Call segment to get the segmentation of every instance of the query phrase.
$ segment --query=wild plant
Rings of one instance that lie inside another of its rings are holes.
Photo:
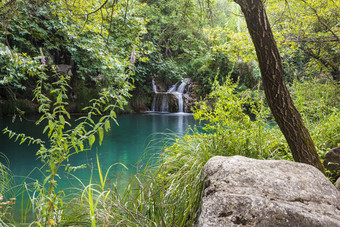
[[[17,133],[10,130],[8,128],[4,129],[4,133],[8,133],[9,138],[13,138],[21,144],[25,142],[29,144],[38,144],[40,147],[36,154],[47,167],[47,174],[43,182],[36,182],[34,196],[31,202],[35,210],[36,219],[35,224],[45,226],[58,225],[62,222],[63,212],[63,201],[64,195],[63,191],[56,191],[58,172],[62,167],[69,172],[85,167],[85,165],[75,166],[71,166],[68,162],[70,157],[80,152],[90,149],[96,140],[101,144],[104,136],[104,132],[110,129],[111,120],[116,123],[116,117],[115,108],[121,108],[125,99],[119,91],[108,88],[102,90],[98,99],[91,100],[91,106],[84,108],[88,115],[80,117],[76,121],[77,125],[71,125],[69,121],[71,117],[65,107],[68,105],[67,100],[67,92],[69,88],[68,82],[70,77],[66,75],[62,75],[55,72],[53,76],[49,76],[41,69],[34,94],[35,99],[39,104],[39,111],[42,115],[36,124],[46,124],[43,133],[47,134],[48,142],[41,139],[36,139],[21,133]],[[102,115],[97,123],[92,118],[97,115]],[[49,80],[56,81],[50,84]]]
[[[7,221],[12,218],[13,214],[13,207],[16,203],[16,199],[12,190],[13,180],[13,176],[11,172],[8,168],[7,166],[0,162],[0,225],[3,226],[7,226],[9,222]],[[4,159],[9,163],[8,158],[7,160],[6,156],[1,153],[0,154],[0,158]]]

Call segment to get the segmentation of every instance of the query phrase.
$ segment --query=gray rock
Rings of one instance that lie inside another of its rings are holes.
[[[74,75],[72,73],[72,67],[71,65],[63,64],[58,64],[60,65],[56,65],[56,70],[59,74],[60,73],[64,75],[68,75],[70,76]]]
[[[333,171],[340,170],[340,147],[336,147],[327,152],[324,159],[324,164],[325,168],[331,171]]]
[[[340,190],[340,176],[337,180],[335,185],[338,190]]]
[[[214,226],[259,226],[268,227],[272,226],[327,227],[340,226],[340,193],[324,175],[317,169],[309,165],[287,161],[269,160],[255,160],[239,156],[227,157],[216,156],[212,158],[206,163],[203,173],[206,178],[205,181],[206,186],[201,205],[201,212],[198,225],[203,227]]]

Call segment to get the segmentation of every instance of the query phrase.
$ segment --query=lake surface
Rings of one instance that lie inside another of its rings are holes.
[[[98,155],[101,166],[104,172],[113,164],[118,163],[122,163],[129,169],[127,170],[121,165],[116,165],[110,170],[109,181],[120,182],[127,182],[136,172],[137,163],[142,159],[146,161],[153,155],[161,152],[165,142],[168,145],[175,136],[181,136],[185,134],[188,127],[197,124],[191,114],[165,114],[147,113],[143,114],[120,115],[117,120],[120,126],[114,126],[114,122],[110,123],[112,127],[110,132],[105,134],[102,146],[95,143],[91,151],[86,151],[72,156],[69,163],[73,165],[87,164],[87,168],[78,170],[73,174],[78,178],[86,182],[90,179],[92,170],[94,176],[98,176],[96,157]],[[9,160],[8,164],[15,178],[15,184],[19,185],[23,182],[34,182],[36,179],[42,181],[46,173],[41,161],[37,158],[35,154],[39,147],[25,144],[22,145],[9,139],[8,135],[0,134],[0,152],[4,154]],[[21,122],[17,119],[13,124],[10,118],[6,118],[0,119],[0,126],[1,130],[6,127],[18,133],[24,133],[35,138],[45,138],[42,134],[44,126],[40,125],[36,126],[35,123],[36,118],[32,117],[30,121],[24,120]],[[57,179],[58,183],[58,189],[65,189],[69,187],[78,187],[79,185],[74,178],[60,169],[60,179]],[[1,162],[6,164],[6,160],[2,158]],[[143,167],[142,161],[138,166]],[[18,192],[22,189],[18,189]]]

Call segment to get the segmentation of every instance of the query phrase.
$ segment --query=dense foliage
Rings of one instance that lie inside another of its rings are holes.
[[[81,102],[84,95],[83,89],[91,90],[94,86],[100,88],[103,84],[121,89],[127,95],[132,86],[128,80],[131,73],[129,69],[131,54],[138,55],[141,35],[146,32],[144,25],[146,20],[138,16],[138,11],[141,5],[124,2],[110,2],[102,3],[88,1],[86,5],[82,0],[71,5],[60,1],[45,2],[17,1],[9,1],[1,5],[2,13],[7,10],[12,13],[2,14],[1,23],[3,29],[0,36],[1,59],[0,83],[5,94],[3,98],[10,99],[8,93],[17,88],[22,89],[13,91],[18,97],[27,95],[33,99],[32,92],[34,88],[35,75],[39,74],[42,66],[56,67],[57,72],[66,73],[71,76],[69,93],[76,99]],[[100,90],[96,90],[87,98],[87,102],[92,98],[99,97],[95,94]],[[78,111],[85,106],[82,102]],[[29,86],[27,93],[22,90]],[[71,68],[63,71],[64,66]],[[77,84],[83,85],[81,89]],[[24,80],[30,80],[25,84]]]
[[[0,69],[0,81],[4,88],[3,100],[17,95],[19,99],[23,94],[27,96],[33,88],[30,82],[23,83],[40,64],[39,59],[44,57],[49,65],[67,64],[72,66],[71,84],[74,102],[79,103],[78,112],[85,106],[84,86],[90,90],[98,79],[102,84],[111,83],[122,84],[127,79],[126,74],[133,73],[132,81],[136,87],[132,93],[136,97],[147,96],[152,89],[151,82],[152,78],[158,78],[166,83],[172,83],[184,77],[189,77],[200,85],[198,92],[203,96],[209,93],[215,77],[222,83],[230,72],[234,81],[239,80],[239,86],[243,88],[254,88],[260,82],[260,75],[256,62],[255,51],[239,8],[234,2],[220,0],[208,1],[204,0],[156,1],[84,1],[75,1],[71,4],[63,1],[39,2],[39,4],[26,0],[1,2],[1,11],[9,10],[11,13],[1,15],[2,36],[0,44],[1,64],[7,66]],[[283,58],[287,81],[291,83],[294,79],[319,75],[332,76],[335,80],[339,80],[339,48],[339,1],[318,1],[310,0],[282,1],[274,0],[266,2],[268,14]],[[144,98],[144,105],[150,105],[150,100]],[[26,92],[20,89],[28,86],[32,88]],[[93,90],[91,98],[95,97],[97,90]]]
[[[340,16],[339,1],[330,1],[326,0],[316,1],[295,0],[290,2],[268,1],[268,9],[274,25],[278,32],[277,36],[285,51],[283,57],[291,69],[287,71],[290,74],[305,74],[309,75],[322,73],[331,75],[335,80],[339,80],[339,60],[340,55],[339,51],[340,37],[339,22]],[[297,69],[302,67],[305,69],[299,73]]]

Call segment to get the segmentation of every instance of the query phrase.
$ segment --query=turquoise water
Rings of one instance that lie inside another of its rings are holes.
[[[105,135],[102,146],[95,143],[91,151],[86,151],[72,156],[69,163],[73,165],[87,164],[87,168],[78,170],[73,174],[85,183],[89,181],[92,170],[94,177],[98,175],[96,158],[98,154],[101,167],[105,171],[113,164],[118,163],[122,163],[129,169],[127,170],[121,165],[116,165],[111,169],[108,177],[109,183],[116,182],[126,182],[137,172],[136,167],[143,168],[143,162],[146,162],[150,156],[161,152],[164,144],[170,143],[175,136],[181,136],[185,134],[188,127],[193,126],[196,122],[191,114],[164,114],[148,113],[144,114],[120,115],[117,120],[120,126],[114,126],[113,121],[111,131]],[[9,160],[8,164],[15,178],[15,185],[20,185],[24,181],[29,183],[37,180],[42,181],[46,173],[41,160],[37,159],[35,154],[38,149],[38,146],[24,144],[20,145],[1,133],[0,138],[1,145],[0,150]],[[31,117],[28,122],[27,120],[11,122],[11,118],[6,118],[0,119],[0,128],[2,129],[8,126],[11,130],[22,133],[37,138],[45,138],[42,134],[43,126],[33,124],[38,118]],[[79,182],[71,175],[60,169],[58,181],[58,189],[63,189],[79,187]],[[15,193],[19,194],[22,188],[17,188]],[[6,163],[5,158],[0,161]]]

